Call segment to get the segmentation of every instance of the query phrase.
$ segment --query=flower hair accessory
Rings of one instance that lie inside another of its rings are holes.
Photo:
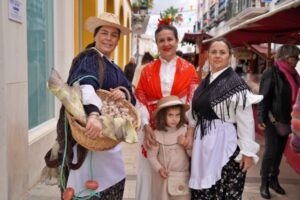
[[[162,25],[171,25],[181,23],[183,21],[182,14],[180,13],[178,13],[178,9],[177,9],[172,6],[171,7],[160,13],[160,19],[158,19],[158,27]]]

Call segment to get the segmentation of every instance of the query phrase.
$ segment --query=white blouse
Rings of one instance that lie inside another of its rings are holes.
[[[195,135],[196,135],[193,146],[192,159],[192,170],[190,182],[190,188],[197,189],[209,188],[217,182],[221,177],[221,172],[224,165],[229,161],[229,157],[233,154],[238,144],[241,153],[234,159],[238,162],[240,161],[243,155],[253,157],[254,163],[258,163],[258,157],[256,154],[259,150],[259,144],[255,142],[255,128],[252,108],[252,104],[255,104],[261,101],[263,97],[262,95],[255,95],[251,92],[247,90],[246,99],[246,107],[243,109],[243,101],[240,100],[235,113],[235,106],[237,98],[236,94],[231,98],[231,102],[229,108],[229,117],[226,109],[225,122],[221,122],[220,120],[214,120],[208,134],[201,139],[200,138],[201,133],[200,131],[200,127],[196,127]],[[219,118],[221,118],[221,103],[213,107],[214,111]],[[210,82],[214,81],[221,73],[227,69],[226,67],[225,69],[213,74]],[[192,117],[191,112],[188,112],[188,119],[195,128],[196,122]],[[233,125],[236,124],[237,128]]]

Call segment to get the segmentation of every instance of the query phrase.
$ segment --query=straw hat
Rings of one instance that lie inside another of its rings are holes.
[[[158,105],[156,110],[153,113],[154,118],[158,112],[164,108],[172,106],[181,105],[183,108],[185,112],[189,110],[190,106],[186,104],[183,103],[179,98],[180,97],[174,96],[168,96],[164,97],[159,100],[157,105]]]
[[[129,29],[121,25],[117,15],[113,14],[114,13],[103,12],[97,17],[94,16],[90,17],[86,20],[86,28],[89,32],[94,33],[95,29],[100,26],[109,26],[114,27],[120,30],[122,35],[124,35],[128,33],[129,31]]]

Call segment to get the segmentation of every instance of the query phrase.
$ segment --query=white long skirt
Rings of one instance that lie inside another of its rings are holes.
[[[153,200],[152,197],[152,178],[153,170],[150,165],[149,161],[142,155],[142,151],[141,146],[143,144],[144,138],[144,132],[142,131],[140,131],[138,135],[139,135],[138,156],[138,168],[137,173],[136,192],[136,200]]]

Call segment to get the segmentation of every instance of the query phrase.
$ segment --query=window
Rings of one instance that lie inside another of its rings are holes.
[[[54,65],[54,39],[53,16],[53,0],[26,0],[27,14],[27,40],[28,62],[28,87],[29,127],[30,129],[54,117],[54,97],[48,90],[46,84],[51,69]]]

